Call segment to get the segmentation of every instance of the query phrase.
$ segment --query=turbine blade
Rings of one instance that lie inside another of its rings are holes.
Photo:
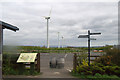
[[[51,9],[49,13],[49,17],[51,15],[52,7],[51,8]]]

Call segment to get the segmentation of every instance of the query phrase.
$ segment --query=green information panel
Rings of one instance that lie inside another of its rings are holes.
[[[34,62],[37,55],[37,53],[21,53],[17,61],[17,63],[24,62]]]

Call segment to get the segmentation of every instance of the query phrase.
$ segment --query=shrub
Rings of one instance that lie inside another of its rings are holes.
[[[97,72],[98,73],[103,75],[105,73],[105,69],[104,71],[101,67],[97,66],[93,66],[92,71],[92,72],[94,76]]]
[[[114,72],[114,68],[110,66],[105,66],[104,69],[105,69],[105,73],[109,75],[112,75]]]
[[[96,75],[94,74],[98,73],[102,75],[106,74],[109,75],[115,75],[120,76],[120,67],[118,66],[104,66],[103,64],[97,63],[92,63],[91,66],[87,66],[81,65],[77,66],[77,73],[81,74],[82,76],[82,74],[87,75]]]
[[[84,67],[86,66],[82,66],[78,68],[77,72],[82,75],[92,75],[92,71],[88,69],[90,68],[88,66]]]
[[[113,66],[117,65],[120,66],[120,50],[116,49],[111,49],[113,50],[109,49],[107,50],[106,51],[106,55],[102,56],[94,61],[97,63],[102,63],[103,65],[108,66],[108,65],[111,66],[112,65]]]
[[[78,73],[85,72],[85,68],[82,66],[77,66],[77,68],[76,69]]]
[[[92,71],[87,71],[86,70],[85,75],[92,75],[93,74]]]
[[[97,72],[94,76],[98,78],[101,78],[102,76],[102,75],[98,73]]]
[[[84,66],[88,66],[88,60],[87,59],[83,59],[82,62],[83,67]]]
[[[79,54],[77,58],[78,64],[82,64],[82,63],[85,59],[85,62],[87,58],[87,54],[82,53],[80,54]]]
[[[3,69],[2,67],[3,73],[5,75],[14,75],[18,74],[18,70],[16,70],[11,67],[7,65],[3,65]]]
[[[95,75],[97,73],[104,74],[105,73],[105,69],[104,71],[101,67],[97,66],[88,66],[81,65],[77,66],[77,72],[81,74],[82,73],[86,74],[87,75]]]
[[[100,63],[106,66],[109,65],[113,65],[111,62],[111,60],[112,56],[102,56],[94,61],[96,62],[94,63]]]
[[[120,67],[118,66],[104,66],[103,69],[104,69],[106,74],[111,75],[115,75],[120,76]]]
[[[116,49],[111,49],[113,50],[109,49],[106,51],[106,55],[108,56],[112,56],[111,61],[113,63],[119,66],[120,66],[120,50]]]

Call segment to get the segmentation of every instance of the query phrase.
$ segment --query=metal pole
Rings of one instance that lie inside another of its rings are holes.
[[[48,29],[49,31],[49,26],[48,25],[49,19],[47,19],[47,48],[49,48],[49,32]]]
[[[90,67],[90,30],[88,30],[88,64]]]
[[[60,42],[59,35],[59,31],[58,33],[58,48],[60,48]]]
[[[2,57],[3,45],[3,32],[2,25],[0,25],[0,80],[2,79]]]

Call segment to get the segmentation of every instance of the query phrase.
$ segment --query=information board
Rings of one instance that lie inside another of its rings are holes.
[[[37,55],[37,53],[21,53],[17,61],[17,63],[24,62],[34,62]]]

